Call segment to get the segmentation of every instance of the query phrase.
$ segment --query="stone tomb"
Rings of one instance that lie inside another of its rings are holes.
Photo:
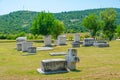
[[[29,47],[32,47],[32,42],[22,42],[22,50],[23,52],[27,52]]]
[[[46,60],[42,60],[41,63],[41,68],[39,68],[36,70],[40,73],[45,74],[58,73],[64,72],[68,72],[67,67],[67,63],[65,59],[50,59]]]
[[[79,58],[77,56],[77,50],[75,49],[68,49],[68,52],[66,56],[65,55],[65,59],[52,59],[42,60],[41,63],[41,68],[39,68],[36,70],[40,73],[47,74],[55,73],[68,72],[70,70],[76,70],[76,62],[80,61],[79,60]]]
[[[27,42],[27,38],[25,37],[20,37],[16,38],[16,47],[18,51],[21,51],[22,49],[22,42]]]
[[[27,52],[29,47],[32,47],[32,42],[18,42],[17,45],[17,50],[20,51]]]
[[[74,34],[74,41],[70,44],[72,44],[72,47],[80,47],[80,34]]]
[[[66,36],[65,35],[62,35],[58,36],[58,45],[66,45]]]
[[[94,38],[84,38],[83,45],[84,46],[93,46],[94,40]]]
[[[96,47],[109,47],[109,44],[107,42],[103,41],[96,41],[96,43],[95,41],[93,45]]]
[[[44,46],[47,47],[51,46],[51,35],[47,36],[44,36]]]
[[[25,41],[26,43],[27,39],[26,37],[19,37],[17,38],[16,39],[17,44],[19,42],[24,42]]]

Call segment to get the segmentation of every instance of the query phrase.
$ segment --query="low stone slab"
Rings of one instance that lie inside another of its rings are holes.
[[[48,74],[59,73],[68,72],[67,65],[67,63],[65,59],[49,59],[45,60],[42,60],[41,63],[41,68],[39,68],[36,70],[40,73],[44,74]]]
[[[97,47],[109,47],[109,44],[105,43],[94,43],[94,46]]]
[[[66,53],[64,52],[54,52],[49,54],[52,56],[59,56],[66,55]]]
[[[37,50],[53,50],[53,48],[49,47],[37,47]]]

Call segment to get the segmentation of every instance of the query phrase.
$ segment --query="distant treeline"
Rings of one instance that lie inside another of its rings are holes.
[[[38,12],[26,11],[15,11],[17,12],[13,12],[6,15],[1,15],[0,18],[0,34],[18,34],[22,32],[26,33],[30,33],[30,29],[32,26],[32,22],[35,16],[35,14],[36,16]],[[86,28],[81,25],[81,23],[84,17],[88,15],[93,13],[99,15],[99,12],[105,10],[105,8],[103,9],[94,9],[79,11],[62,12],[60,13],[53,13],[56,19],[63,21],[63,22],[65,25],[65,33],[83,32],[86,32],[87,30]],[[116,8],[115,9],[117,13],[116,25],[117,24],[119,24],[120,22],[120,9]]]

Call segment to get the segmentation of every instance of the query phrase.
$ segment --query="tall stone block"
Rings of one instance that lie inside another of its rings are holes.
[[[78,33],[74,34],[74,41],[70,44],[72,44],[72,47],[80,47],[80,34],[76,34]]]
[[[76,62],[79,62],[79,58],[77,56],[77,50],[75,49],[70,48],[69,50],[68,48],[68,52],[65,58],[66,58],[67,63],[67,67],[71,70],[76,70]]]
[[[66,45],[66,36],[65,35],[62,35],[58,36],[58,45]]]
[[[80,42],[80,34],[76,34],[78,33],[74,34],[74,42]]]
[[[44,46],[49,47],[47,46],[51,46],[51,35],[47,36],[44,36]]]
[[[25,37],[20,37],[16,38],[16,47],[18,51],[21,51],[22,49],[22,42],[27,42],[27,38]]]

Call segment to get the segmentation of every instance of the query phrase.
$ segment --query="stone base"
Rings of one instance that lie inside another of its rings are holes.
[[[60,46],[64,46],[68,44],[66,44],[57,44]]]
[[[37,50],[53,50],[53,48],[49,47],[37,47]]]
[[[72,47],[80,47],[80,42],[73,42],[71,43]]]
[[[28,47],[28,53],[32,54],[30,53],[36,53],[36,47]]]
[[[93,44],[84,44],[83,42],[83,46],[86,47],[93,46]]]
[[[51,56],[57,56],[66,55],[66,53],[64,52],[53,52],[55,53],[50,53]]]
[[[109,44],[105,43],[94,43],[94,46],[97,47],[109,47]]]
[[[65,70],[53,71],[45,71],[45,72],[40,68],[38,68],[37,71],[42,74],[50,74],[61,73],[65,73],[69,72],[69,70]]]
[[[37,53],[28,53],[26,54],[22,54],[22,56],[34,55]]]

